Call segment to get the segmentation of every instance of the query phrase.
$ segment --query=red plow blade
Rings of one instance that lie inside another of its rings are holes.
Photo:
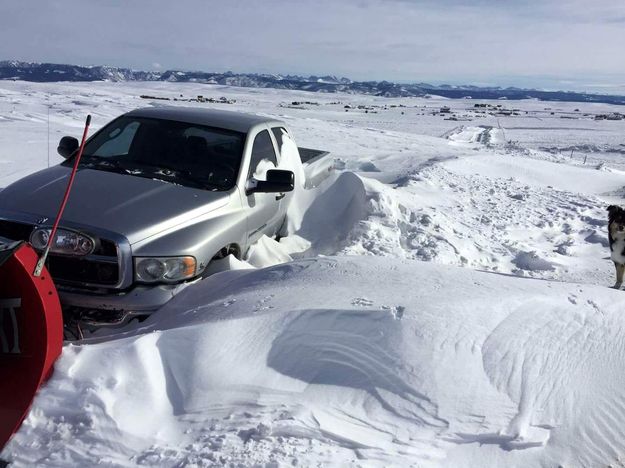
[[[0,451],[17,430],[27,414],[36,393],[41,384],[51,375],[55,361],[61,353],[63,338],[63,320],[58,296],[54,284],[45,268],[39,278],[33,275],[38,259],[37,255],[31,247],[24,243],[4,244],[0,243]]]

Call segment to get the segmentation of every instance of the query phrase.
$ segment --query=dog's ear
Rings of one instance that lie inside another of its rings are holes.
[[[622,211],[622,208],[618,206],[614,205],[611,205],[607,207],[608,215],[609,220],[612,220],[616,215],[618,213]]]

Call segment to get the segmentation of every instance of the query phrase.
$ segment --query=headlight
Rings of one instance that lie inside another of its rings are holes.
[[[91,254],[94,250],[95,246],[95,241],[88,236],[72,231],[62,229],[58,229],[56,233],[54,241],[50,248],[50,252],[68,255],[83,256]],[[30,240],[31,245],[36,249],[41,250],[45,249],[51,234],[51,228],[38,228],[31,233]]]
[[[174,282],[190,278],[196,275],[196,261],[194,257],[188,256],[184,257],[146,257],[142,258],[138,257],[134,258],[135,270],[135,280],[142,282]]]

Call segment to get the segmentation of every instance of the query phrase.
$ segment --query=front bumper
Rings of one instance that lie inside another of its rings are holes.
[[[84,292],[69,291],[59,288],[59,296],[63,306],[72,308],[75,307],[85,309],[117,312],[122,311],[129,315],[148,315],[154,312],[171,300],[174,296],[187,287],[191,283],[182,283],[173,285],[157,285],[153,286],[143,285],[138,285],[131,289],[122,293],[101,295]]]

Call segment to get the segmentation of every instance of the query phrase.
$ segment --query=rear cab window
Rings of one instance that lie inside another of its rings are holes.
[[[274,136],[276,140],[278,149],[278,153],[280,154],[282,150],[283,140],[284,134],[288,135],[288,134],[287,130],[283,127],[272,127],[271,129]]]

